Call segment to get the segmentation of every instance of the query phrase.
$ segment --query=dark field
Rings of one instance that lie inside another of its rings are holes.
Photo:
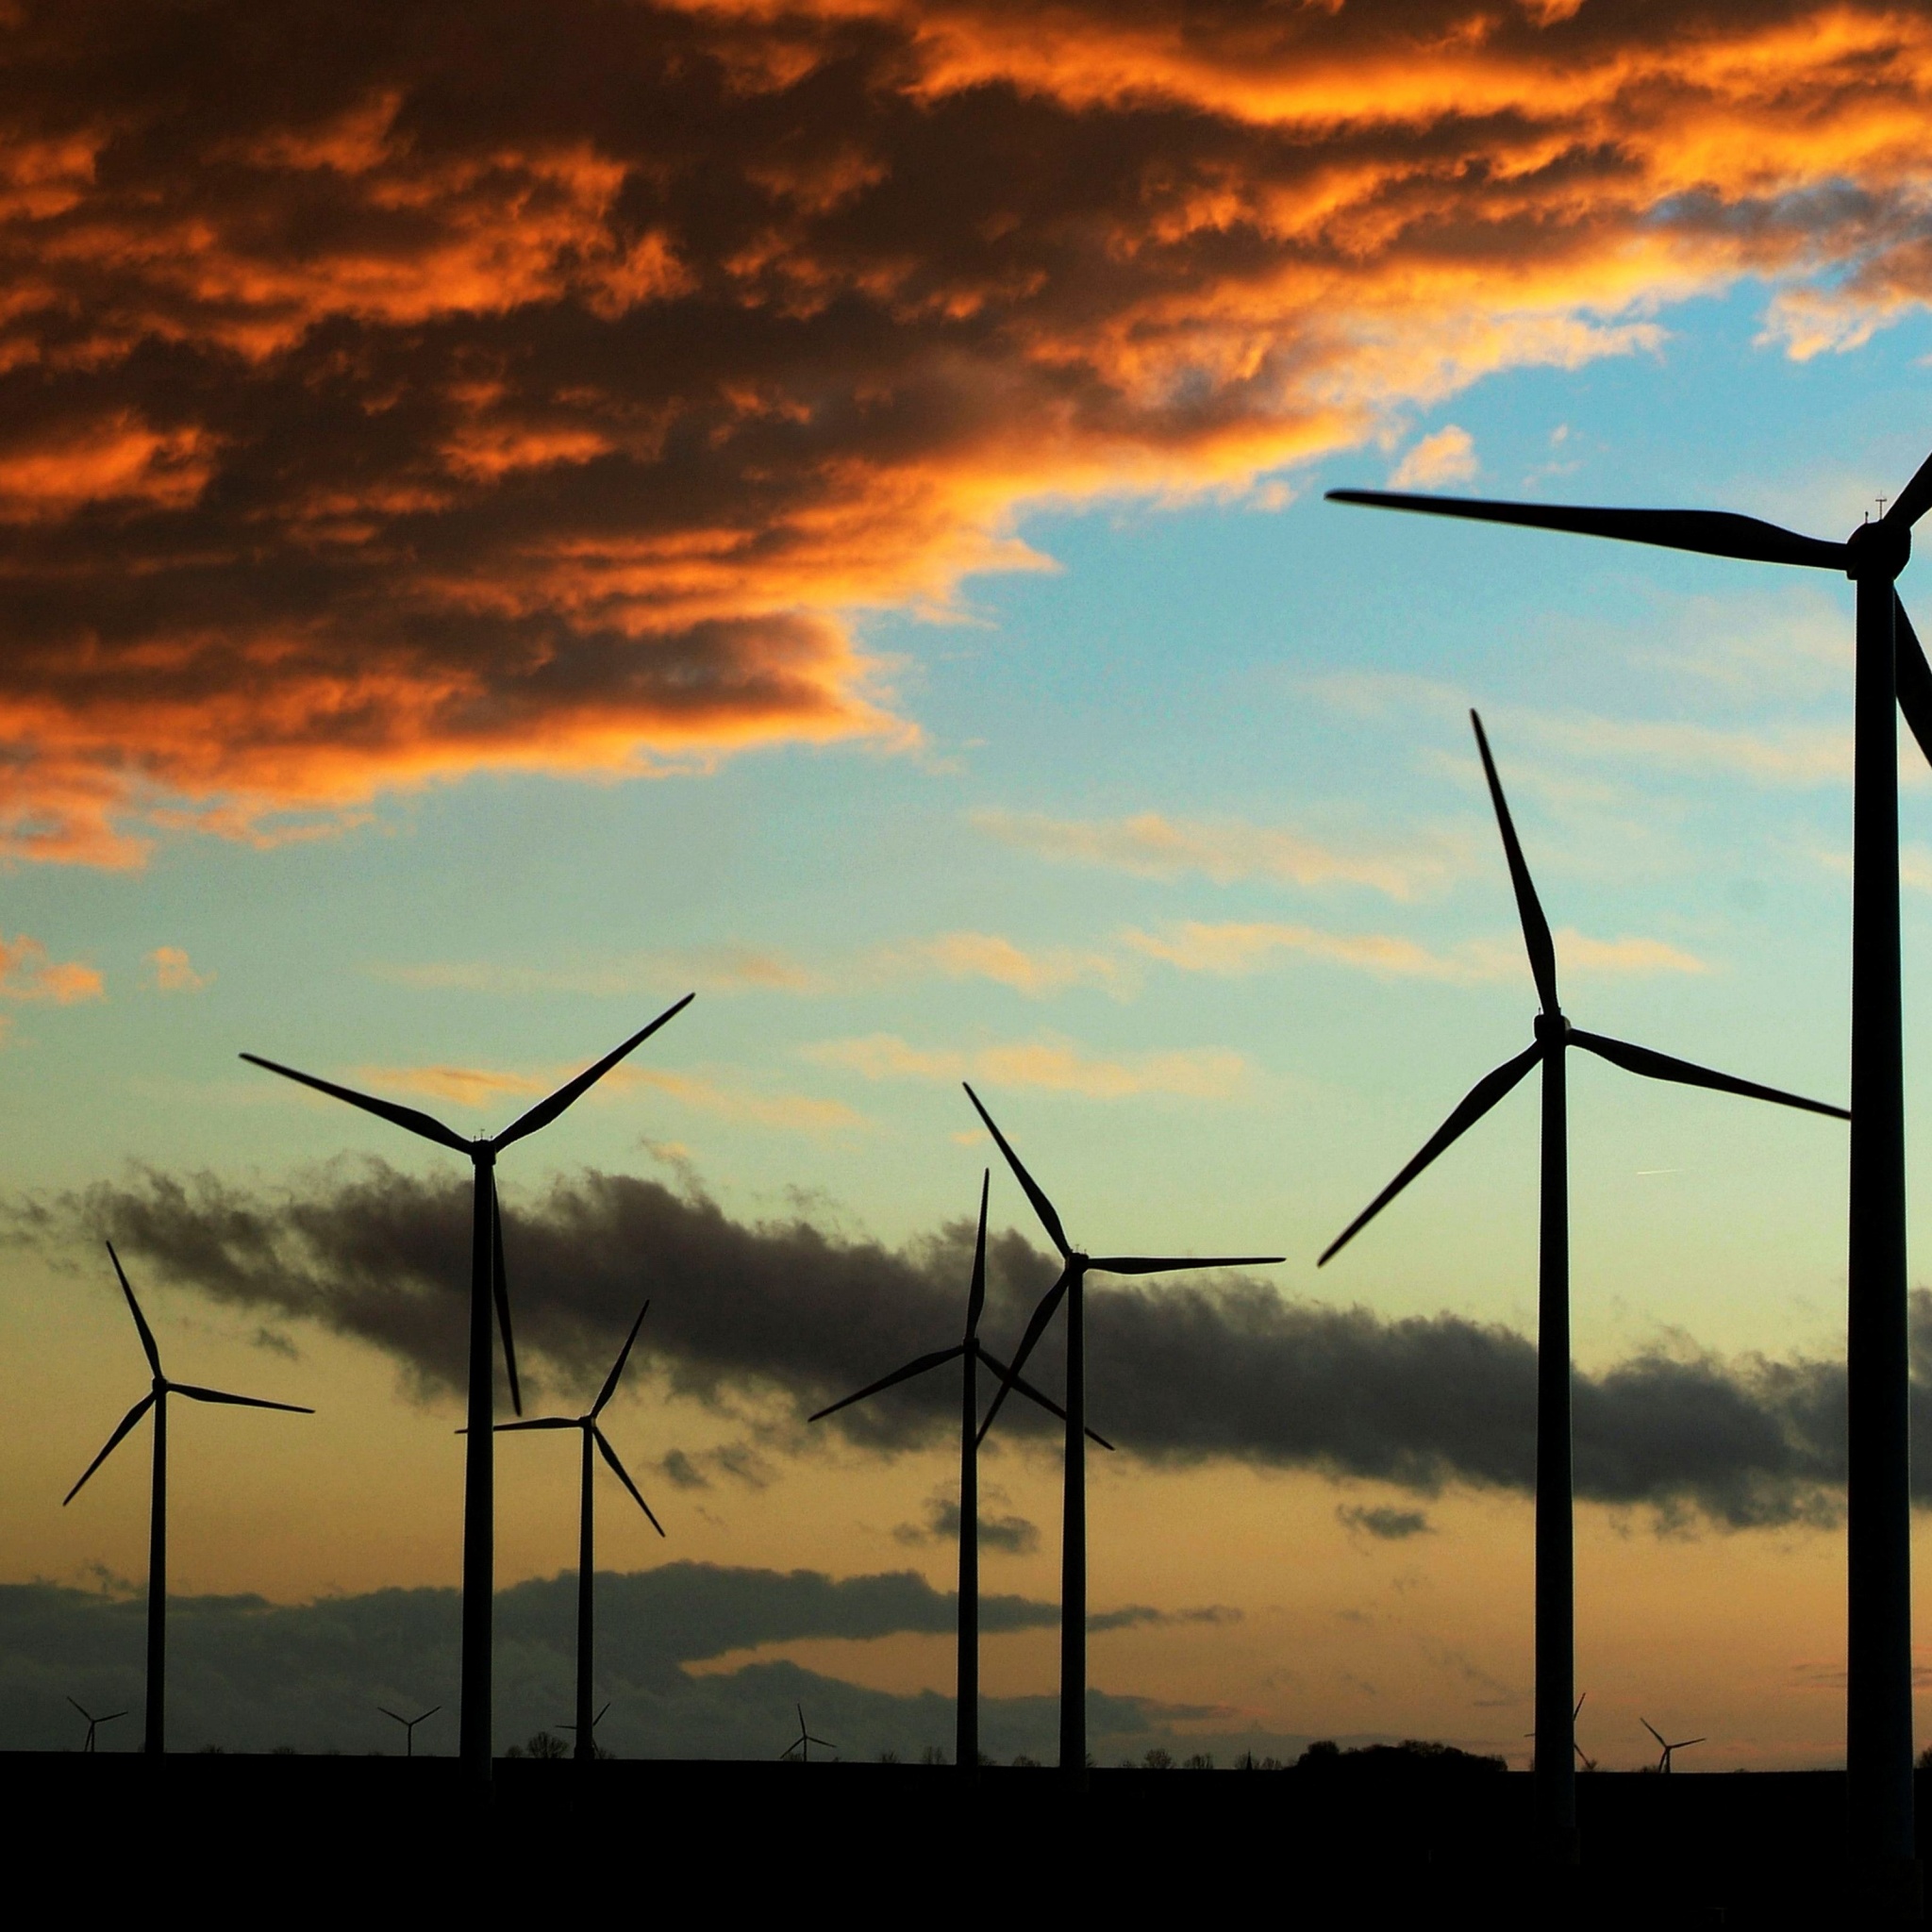
[[[18,1870],[64,1870],[79,1881],[144,1866],[214,1905],[437,1917],[465,1898],[490,1917],[572,1907],[690,1917],[679,1903],[701,1890],[708,1923],[776,1910],[869,1923],[1002,1918],[1067,1907],[1126,1924],[1202,1919],[1343,1924],[1824,1925],[1858,1923],[1844,1880],[1842,1774],[1591,1774],[1578,1780],[1584,1866],[1554,1883],[1527,1868],[1531,1787],[1527,1774],[1095,1771],[1085,1797],[1069,1798],[1051,1771],[990,1767],[966,1790],[953,1769],[856,1763],[501,1761],[488,1806],[466,1802],[455,1759],[183,1756],[155,1767],[134,1754],[0,1754],[0,1792]]]

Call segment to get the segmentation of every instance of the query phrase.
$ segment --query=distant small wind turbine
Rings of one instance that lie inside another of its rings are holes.
[[[794,1753],[799,1754],[799,1761],[809,1763],[809,1747],[815,1743],[836,1753],[837,1746],[809,1733],[803,1716],[802,1706],[795,1705],[800,1725],[799,1737],[787,1746],[780,1756],[780,1762],[791,1759]]]
[[[70,1695],[66,1701],[86,1720],[88,1726],[85,1741],[82,1747],[83,1754],[91,1755],[96,1753],[96,1730],[99,1725],[128,1714],[125,1709],[98,1716],[90,1712]]]
[[[1086,1551],[1084,1285],[1088,1272],[1138,1275],[1277,1262],[1279,1257],[1194,1257],[1110,1256],[1094,1257],[1072,1246],[1051,1201],[1031,1176],[968,1084],[968,1096],[1023,1189],[1063,1261],[1060,1275],[1039,1303],[979,1430],[982,1441],[1064,1298],[1067,1307],[1066,1377],[1059,1727],[1059,1767],[1063,1780],[1076,1790],[1087,1787],[1086,1717],[1087,1557]]]
[[[808,1418],[814,1423],[895,1385],[958,1359],[962,1364],[957,1690],[956,1699],[956,1764],[971,1778],[978,1771],[978,1557],[977,1455],[979,1428],[976,1367],[982,1361],[1020,1392],[1064,1422],[1065,1411],[987,1351],[976,1334],[985,1300],[987,1211],[991,1171],[983,1171],[982,1192],[963,1341],[950,1349],[925,1355]],[[1114,1446],[1090,1428],[1086,1436],[1108,1450]]]
[[[1660,1746],[1661,1753],[1657,1768],[1659,1773],[1667,1774],[1673,1771],[1673,1757],[1675,1750],[1690,1747],[1708,1740],[1707,1737],[1700,1737],[1683,1740],[1668,1741],[1645,1720],[1639,1718],[1644,1727]]]
[[[580,1758],[588,1756],[594,1757],[595,1753],[594,1737],[595,1727],[600,1724],[610,1707],[610,1704],[608,1700],[590,1721],[589,1729],[593,1740],[588,1755],[579,1745],[575,1755]],[[576,1723],[560,1724],[559,1728],[578,1734],[580,1727]]]
[[[613,1394],[651,1303],[646,1300],[590,1410],[581,1416],[541,1418],[497,1424],[498,1432],[575,1428],[581,1432],[580,1546],[577,1590],[576,1710],[575,1757],[588,1763],[594,1758],[593,1720],[591,1713],[594,1634],[594,1504],[592,1447],[598,1450],[662,1539],[664,1530],[601,1430],[598,1419]]]
[[[1422,1148],[1320,1256],[1318,1266],[1325,1265],[1415,1178],[1541,1065],[1541,1116],[1534,1552],[1534,1698],[1538,1728],[1551,1738],[1564,1728],[1574,1683],[1574,1579],[1567,1101],[1567,1053],[1579,1047],[1630,1073],[1665,1082],[1698,1087],[1846,1120],[1848,1111],[1574,1026],[1560,1007],[1554,939],[1526,864],[1480,719],[1473,710],[1471,720],[1499,830],[1540,1007],[1531,1045],[1478,1081]],[[1574,1862],[1577,1850],[1574,1754],[1550,1750],[1538,1753],[1534,1791],[1539,1828],[1548,1854],[1561,1862]]]
[[[377,1707],[380,1713],[402,1724],[406,1731],[406,1758],[413,1758],[413,1732],[416,1725],[440,1712],[441,1707],[435,1707],[414,1718],[406,1718],[385,1707]]]
[[[380,1117],[466,1158],[473,1165],[472,1257],[467,1385],[467,1444],[464,1506],[459,1757],[472,1784],[487,1785],[492,1770],[491,1692],[493,1584],[493,1353],[491,1335],[492,1308],[501,1332],[513,1410],[522,1414],[505,1274],[501,1219],[494,1180],[495,1158],[506,1147],[551,1124],[625,1058],[690,1004],[696,995],[688,994],[598,1061],[533,1107],[494,1136],[467,1140],[424,1111],[348,1089],[252,1054],[241,1054],[244,1060]]]
[[[150,1392],[128,1411],[110,1438],[63,1500],[64,1508],[151,1407],[154,1413],[154,1424],[147,1618],[144,1753],[158,1756],[164,1751],[165,1711],[166,1511],[167,1487],[167,1397],[175,1393],[199,1402],[312,1414],[313,1408],[230,1393],[169,1380],[163,1373],[157,1343],[110,1242],[106,1244],[153,1375]]]

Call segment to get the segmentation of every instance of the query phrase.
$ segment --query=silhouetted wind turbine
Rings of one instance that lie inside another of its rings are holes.
[[[147,1614],[144,1753],[158,1756],[165,1750],[165,1619],[166,1598],[167,1398],[174,1393],[199,1402],[312,1414],[313,1408],[240,1395],[171,1381],[163,1373],[156,1341],[110,1241],[108,1250],[153,1375],[150,1392],[128,1411],[110,1438],[63,1500],[64,1508],[149,1409],[154,1412],[150,1546]]]
[[[596,1720],[591,1715],[594,1635],[593,1599],[594,1586],[593,1445],[622,1482],[661,1538],[666,1534],[600,1428],[598,1419],[613,1394],[650,1304],[646,1299],[590,1411],[576,1418],[550,1417],[496,1424],[498,1432],[575,1428],[581,1432],[580,1546],[577,1595],[576,1712],[575,1757],[587,1762],[594,1758],[593,1730]]]
[[[69,1696],[66,1701],[87,1721],[88,1728],[82,1750],[84,1755],[96,1754],[96,1732],[99,1725],[127,1714],[125,1709],[98,1716],[91,1713],[75,1700]]]
[[[1470,713],[1509,871],[1541,1008],[1531,1046],[1480,1080],[1419,1152],[1319,1257],[1324,1266],[1412,1180],[1541,1064],[1542,1091],[1535,1545],[1535,1690],[1537,1730],[1542,1737],[1574,1736],[1574,1575],[1567,1143],[1566,1049],[1582,1048],[1627,1071],[1663,1081],[1711,1089],[1843,1119],[1846,1111],[1573,1026],[1559,1007],[1554,941],[1523,855],[1480,720]],[[1570,1750],[1538,1750],[1536,1760],[1537,1818],[1548,1850],[1562,1861],[1577,1857],[1574,1767]]]
[[[377,1707],[379,1712],[403,1725],[406,1731],[406,1758],[413,1758],[413,1732],[416,1725],[440,1712],[441,1707],[435,1707],[414,1718],[405,1718],[385,1707]]]
[[[1329,491],[1337,501],[1598,536],[1710,555],[1842,572],[1857,584],[1852,971],[1852,1042],[1848,1291],[1848,1657],[1847,1774],[1854,1858],[1883,1890],[1915,1901],[1909,1449],[1898,833],[1896,701],[1925,755],[1932,759],[1932,674],[1894,586],[1909,558],[1912,527],[1932,504],[1932,457],[1875,522],[1865,522],[1841,543],[1807,538],[1750,517],[1723,512],[1547,506],[1356,491]]]
[[[1278,1257],[1091,1257],[1071,1245],[1055,1207],[1024,1166],[970,1086],[964,1090],[1022,1187],[1062,1260],[1061,1274],[1038,1305],[978,1432],[982,1441],[1063,1300],[1067,1307],[1059,1764],[1063,1778],[1079,1790],[1086,1788],[1086,1549],[1084,1283],[1090,1271],[1135,1275],[1277,1262]]]
[[[839,1747],[809,1733],[803,1717],[802,1707],[795,1705],[799,1719],[800,1730],[799,1737],[787,1746],[780,1756],[780,1761],[789,1760],[794,1752],[800,1754],[800,1761],[809,1763],[809,1747],[815,1743],[824,1749],[836,1752]]]
[[[1707,1741],[1707,1738],[1702,1737],[1673,1742],[1667,1741],[1647,1720],[1639,1719],[1662,1749],[1657,1769],[1660,1774],[1669,1774],[1673,1768],[1673,1757],[1675,1750]]]
[[[956,1744],[956,1762],[969,1776],[976,1776],[978,1766],[978,1666],[977,1365],[982,1361],[1030,1400],[1064,1421],[1065,1411],[990,1354],[978,1341],[977,1329],[985,1300],[985,1254],[990,1173],[983,1172],[982,1193],[963,1341],[952,1348],[921,1357],[898,1370],[808,1418],[812,1423],[958,1358],[962,1365]],[[1112,1445],[1090,1428],[1088,1438],[1111,1450]]]
[[[591,1741],[588,1752],[579,1744],[575,1754],[579,1759],[587,1757],[594,1758],[595,1754],[594,1734],[595,1727],[601,1723],[610,1707],[610,1704],[608,1700],[590,1721],[588,1729]],[[585,1734],[585,1729],[578,1723],[564,1724],[558,1727],[576,1733],[580,1740]]]
[[[552,1123],[625,1058],[691,1002],[690,993],[608,1055],[530,1108],[495,1136],[467,1140],[424,1111],[351,1090],[249,1053],[240,1058],[377,1116],[469,1158],[474,1168],[471,1291],[467,1385],[467,1442],[465,1478],[459,1755],[470,1781],[487,1784],[491,1773],[491,1637],[493,1604],[493,1357],[491,1337],[492,1305],[501,1332],[513,1409],[522,1414],[503,1259],[502,1225],[494,1180],[494,1160],[504,1149]]]

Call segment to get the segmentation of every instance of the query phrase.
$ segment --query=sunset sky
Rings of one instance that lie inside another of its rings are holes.
[[[970,1078],[1086,1245],[1289,1256],[1245,1275],[1095,1289],[1090,1407],[1121,1452],[1094,1464],[1091,1576],[1099,1749],[1430,1736],[1526,1760],[1536,1101],[1525,1087],[1325,1270],[1314,1258],[1481,1074],[1528,1042],[1535,1000],[1466,714],[1482,710],[1581,1024],[1836,1102],[1847,1095],[1852,595],[1832,577],[1332,506],[1338,485],[1735,509],[1840,539],[1932,450],[1932,21],[1911,7],[1552,0],[1153,0],[119,6],[21,4],[0,10],[0,1745],[66,1741],[70,1686],[123,1683],[86,1631],[138,1599],[146,1561],[144,1431],[63,1511],[60,1497],[145,1385],[100,1240],[114,1237],[177,1375],[315,1407],[313,1419],[196,1408],[175,1423],[174,1590],[275,1629],[458,1575],[464,1174],[433,1149],[240,1063],[254,1051],[491,1129],[690,990],[696,1004],[502,1170],[512,1288],[533,1405],[582,1407],[647,1293],[654,1304],[608,1429],[670,1535],[600,1491],[608,1567],[717,1566],[628,1586],[659,1677],[612,1712],[620,1750],[757,1751],[801,1683],[844,1719],[851,1750],[949,1740],[950,1611],[893,1571],[950,1589],[948,1389],[825,1429],[809,1411],[958,1330],[985,1139],[958,1086]],[[1639,1762],[1647,1716],[1715,1770],[1842,1760],[1842,1126],[1578,1064],[1572,1071],[1580,1741],[1607,1766]],[[1017,1749],[1056,1685],[1058,1445],[1019,1419],[989,1454],[986,1686]],[[215,1638],[184,1674],[182,1739],[368,1746],[360,1685],[271,1713]],[[540,1436],[499,1445],[499,1586],[538,1586],[575,1562],[575,1447]],[[1932,1104],[1932,771],[1902,746],[1908,1110]],[[993,1346],[1011,1341],[1049,1273],[1024,1200],[995,1172]],[[541,1667],[508,1663],[500,1742],[558,1717]],[[1914,1314],[1932,1473],[1932,1296]],[[664,1636],[671,1595],[739,1609]]]

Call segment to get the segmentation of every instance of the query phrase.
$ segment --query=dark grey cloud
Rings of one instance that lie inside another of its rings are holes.
[[[1112,1610],[1091,1613],[1086,1621],[1089,1633],[1101,1633],[1124,1628],[1162,1627],[1193,1624],[1219,1625],[1241,1622],[1242,1612],[1235,1607],[1212,1605],[1174,1611],[1167,1611],[1146,1606],[1127,1606]]]
[[[912,1759],[928,1744],[952,1745],[953,1701],[934,1694],[891,1696],[776,1660],[694,1674],[686,1665],[802,1638],[875,1639],[902,1632],[951,1633],[956,1602],[908,1572],[836,1579],[819,1573],[725,1568],[685,1562],[638,1574],[599,1575],[599,1695],[611,1701],[599,1737],[625,1757],[776,1757],[795,1724],[793,1704],[804,1703],[815,1729],[853,1757],[894,1750]],[[397,1736],[376,1707],[444,1709],[419,1732],[418,1748],[441,1755],[455,1750],[460,1604],[456,1591],[416,1588],[275,1607],[256,1596],[177,1598],[170,1602],[170,1733],[181,1748],[394,1751]],[[96,1591],[32,1583],[0,1587],[0,1748],[59,1748],[78,1741],[69,1695],[94,1710],[141,1709],[143,1601],[120,1587]],[[498,1749],[567,1720],[573,1703],[575,1578],[563,1575],[525,1583],[498,1594],[495,1656]],[[1088,1708],[1096,1748],[1111,1752],[1173,1738],[1169,1725],[1215,1713],[1093,1690]],[[981,1726],[990,1752],[1051,1758],[1057,1720],[1053,1698],[985,1699]],[[989,1634],[1056,1624],[1056,1607],[1005,1594],[982,1598],[981,1625]],[[105,1749],[137,1749],[140,1719],[134,1714],[102,1733]]]
[[[895,1539],[908,1545],[958,1542],[962,1514],[957,1497],[940,1493],[928,1498],[924,1523],[897,1524],[893,1532]],[[1024,1516],[996,1514],[982,1506],[978,1518],[978,1534],[981,1550],[1012,1555],[1031,1554],[1040,1544],[1038,1526]]]
[[[726,1409],[754,1397],[793,1419],[958,1333],[972,1230],[961,1221],[895,1252],[794,1219],[741,1224],[699,1193],[588,1170],[508,1205],[508,1252],[521,1342],[540,1372],[575,1391],[594,1387],[644,1292],[654,1297],[639,1352],[676,1393]],[[1130,1454],[1170,1465],[1223,1459],[1383,1482],[1426,1496],[1456,1483],[1528,1491],[1534,1477],[1535,1351],[1523,1334],[1453,1314],[1401,1319],[1286,1296],[1263,1282],[1233,1274],[1182,1282],[1095,1288],[1089,1302],[1092,1419]],[[150,1281],[187,1287],[260,1318],[313,1320],[390,1352],[425,1394],[454,1391],[461,1370],[469,1216],[467,1174],[406,1175],[374,1160],[325,1167],[280,1188],[158,1173],[11,1208],[15,1235],[66,1253],[79,1235],[111,1235]],[[1738,1527],[1835,1518],[1844,1474],[1844,1367],[1835,1359],[1732,1357],[1660,1345],[1575,1379],[1574,1438],[1579,1495]],[[888,1454],[943,1441],[956,1424],[957,1385],[941,1371],[823,1424],[854,1447]],[[995,1346],[1009,1341],[1053,1273],[1048,1258],[1010,1232],[991,1242],[988,1333]],[[1916,1494],[1932,1496],[1932,1295],[1912,1298]],[[1041,1440],[1058,1425],[1017,1402],[1000,1432]],[[1061,1373],[1055,1335],[1036,1359],[1049,1388]],[[709,1478],[699,1458],[682,1458],[672,1479]],[[741,1447],[739,1475],[758,1479],[755,1448]]]
[[[1358,1529],[1378,1540],[1398,1541],[1429,1532],[1431,1528],[1427,1516],[1420,1511],[1408,1511],[1384,1507],[1341,1506],[1336,1512],[1338,1520],[1347,1527]]]

